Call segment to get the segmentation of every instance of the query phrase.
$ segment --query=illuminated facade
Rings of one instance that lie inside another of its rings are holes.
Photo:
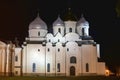
[[[75,18],[70,18],[70,17],[64,20],[61,19],[60,16],[53,22],[53,33],[48,33],[47,26],[45,22],[38,15],[29,25],[29,35],[25,40],[25,41],[21,47],[15,47],[14,44],[5,44],[1,42],[0,45],[0,74],[5,75],[13,74],[17,76],[23,75],[28,76],[34,75],[41,76],[75,76],[94,75],[105,75],[105,63],[103,62],[98,62],[98,58],[100,58],[99,48],[99,44],[96,43],[89,34],[89,25],[88,20],[87,22],[83,16],[82,15],[79,21],[76,21]]]

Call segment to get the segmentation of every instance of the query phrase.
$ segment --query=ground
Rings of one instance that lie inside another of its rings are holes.
[[[108,77],[104,76],[83,76],[79,77],[0,77],[0,80],[120,80],[120,77],[112,76]]]

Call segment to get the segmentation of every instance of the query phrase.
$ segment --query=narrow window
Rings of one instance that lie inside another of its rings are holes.
[[[86,63],[86,72],[89,72],[89,65],[90,64]]]
[[[72,28],[69,28],[69,32],[72,32]]]
[[[85,31],[84,30],[86,29],[82,28],[82,35],[84,36],[85,35]]]
[[[59,42],[60,42],[59,38],[58,41]]]
[[[57,72],[60,72],[60,63],[58,63],[57,66]]]
[[[76,57],[72,56],[70,59],[70,63],[76,63]]]
[[[48,49],[48,53],[50,51],[49,47]]]
[[[69,48],[67,48],[67,51],[69,51]]]
[[[61,29],[59,28],[58,27],[58,32],[61,33]]]
[[[50,38],[49,41],[50,42],[51,42]]]
[[[32,72],[35,72],[36,70],[36,64],[34,62],[32,65]]]
[[[18,71],[15,71],[15,74],[18,74]]]
[[[15,56],[15,60],[17,63],[18,59],[18,56]]]
[[[58,52],[60,52],[60,49],[58,47]]]
[[[47,72],[50,72],[50,63],[48,63],[47,66]]]
[[[40,36],[40,32],[38,32],[38,36]]]
[[[38,52],[40,52],[40,49],[38,49]]]

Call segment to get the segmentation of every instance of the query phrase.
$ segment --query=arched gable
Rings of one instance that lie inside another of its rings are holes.
[[[75,33],[67,33],[65,36],[66,41],[78,41],[79,39],[79,35]]]

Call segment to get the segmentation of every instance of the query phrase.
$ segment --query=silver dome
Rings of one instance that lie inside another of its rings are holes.
[[[53,23],[53,27],[56,26],[64,26],[64,23],[58,15],[57,21],[56,19]]]
[[[83,14],[78,22],[77,22],[76,26],[85,25],[89,25],[89,22],[85,20],[85,17],[84,19]]]
[[[47,26],[45,22],[39,17],[39,13],[38,15],[29,25],[29,29],[46,29],[47,31]]]

